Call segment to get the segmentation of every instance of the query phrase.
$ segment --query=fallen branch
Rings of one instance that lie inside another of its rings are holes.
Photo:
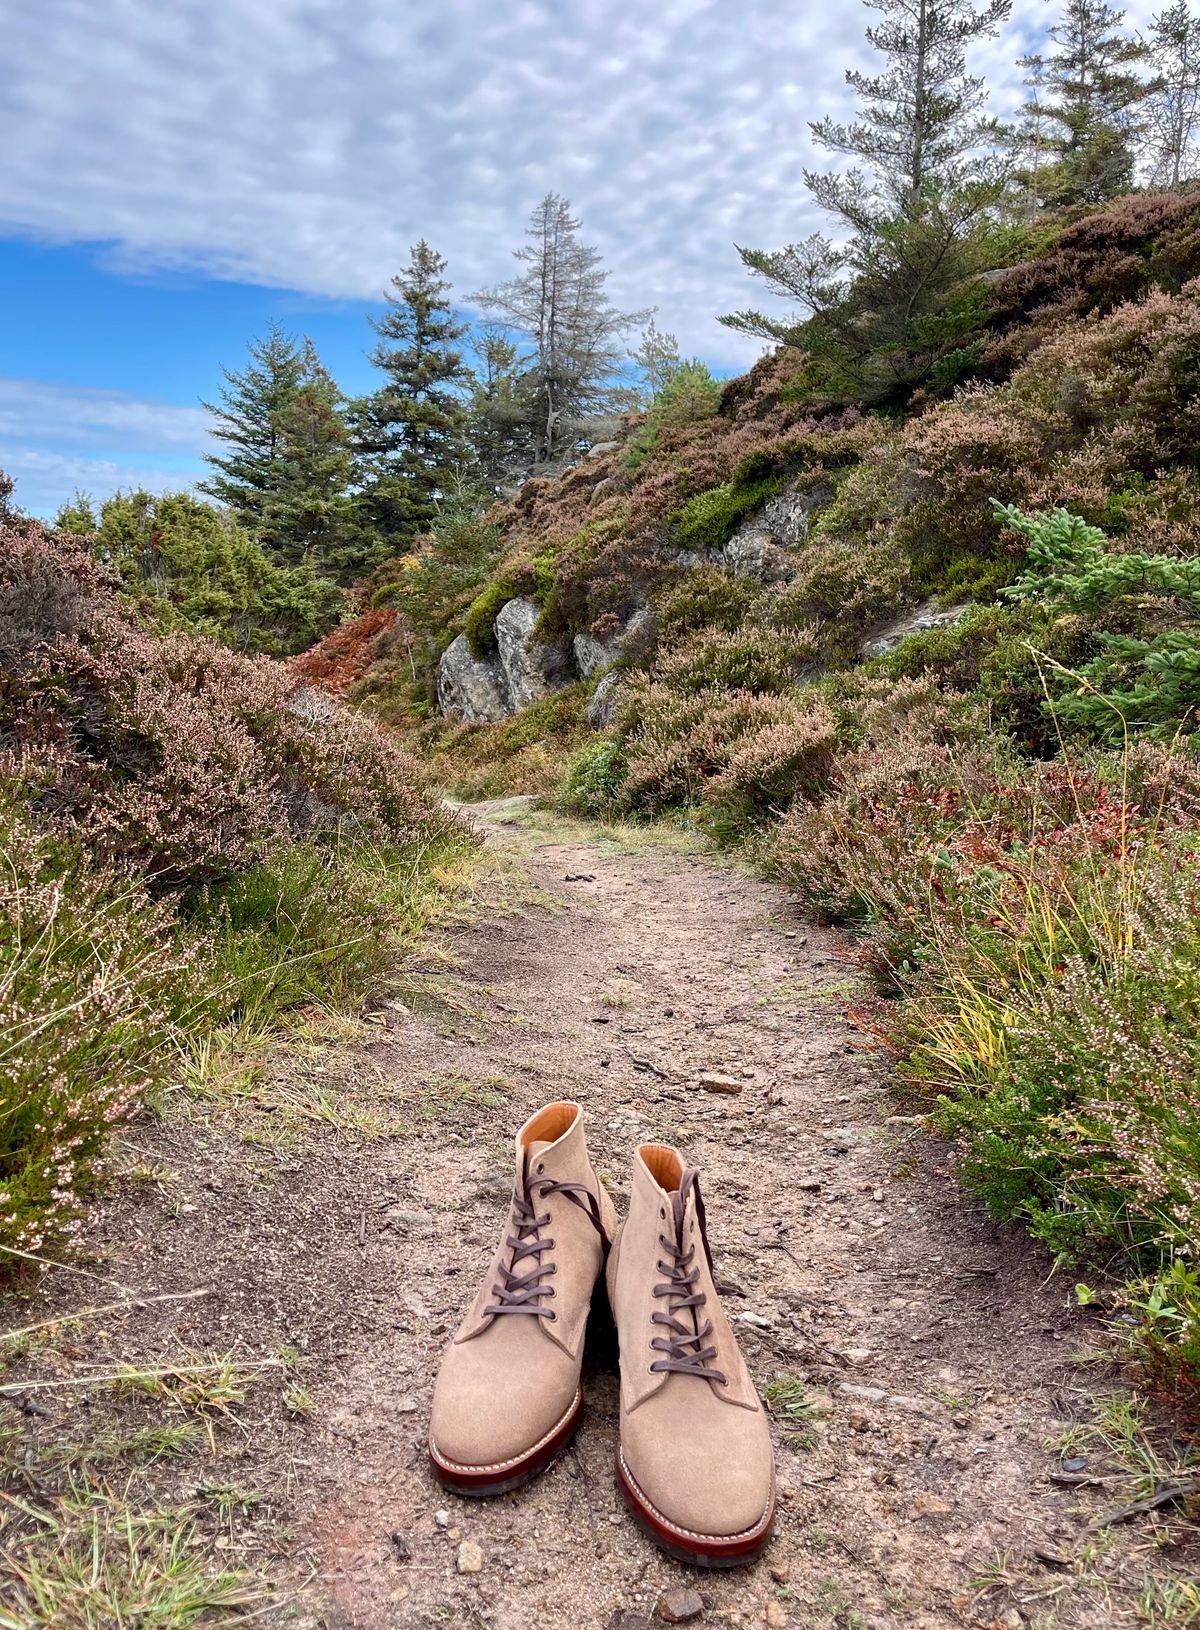
[[[1127,1521],[1165,1505],[1200,1494],[1200,1479],[1193,1478],[1157,1490],[1154,1494],[1123,1506],[1091,1522],[1088,1526],[1088,1532],[1095,1532],[1109,1526]]]

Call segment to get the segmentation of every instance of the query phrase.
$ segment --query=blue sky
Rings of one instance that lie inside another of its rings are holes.
[[[99,497],[121,485],[185,486],[201,471],[208,421],[198,405],[273,318],[310,337],[347,393],[370,384],[368,314],[420,235],[446,254],[460,296],[507,276],[529,210],[547,190],[568,195],[611,270],[610,292],[622,307],[658,306],[658,323],[724,372],[747,365],[755,346],[717,325],[716,316],[753,298],[733,244],[775,247],[819,227],[801,173],[826,162],[809,141],[808,120],[849,109],[843,69],[867,64],[860,0],[657,0],[588,0],[587,6],[554,0],[254,0],[0,0],[0,154],[0,466],[17,477],[19,502],[48,514],[80,487]],[[1001,114],[1020,96],[1015,60],[1057,15],[1043,0],[1015,0],[1013,23],[978,54]],[[1144,23],[1153,7],[1142,0],[1130,20]]]

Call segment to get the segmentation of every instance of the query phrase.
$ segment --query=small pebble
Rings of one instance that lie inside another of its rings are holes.
[[[475,1542],[468,1540],[463,1540],[459,1547],[457,1555],[457,1569],[460,1574],[476,1574],[482,1571],[484,1563],[484,1556],[482,1550]]]
[[[659,1599],[657,1612],[661,1620],[670,1623],[681,1623],[699,1616],[703,1611],[703,1600],[695,1590],[686,1589],[668,1592]]]

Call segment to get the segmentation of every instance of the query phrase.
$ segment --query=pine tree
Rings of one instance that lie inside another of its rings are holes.
[[[422,240],[413,247],[409,266],[393,279],[385,297],[389,309],[372,323],[380,339],[370,360],[388,376],[386,385],[354,405],[355,435],[362,485],[359,504],[362,520],[379,534],[391,553],[401,552],[406,542],[426,527],[437,511],[437,498],[465,462],[468,409],[461,389],[469,378],[460,345],[468,326],[455,318],[449,298],[445,259]]]
[[[529,430],[530,409],[519,363],[518,347],[498,328],[490,324],[482,329],[473,347],[477,363],[471,373],[472,385],[468,432],[478,473],[492,488],[510,478],[532,459],[532,442]]]
[[[350,489],[353,467],[342,394],[320,362],[310,342],[305,341],[303,381],[278,417],[278,452],[273,471],[273,486],[263,506],[261,531],[271,540],[273,555],[289,564],[302,564],[344,583],[363,575],[384,556],[380,541],[362,527]]]
[[[918,216],[930,192],[947,193],[973,177],[978,167],[972,156],[983,131],[984,81],[966,72],[965,48],[977,39],[993,35],[1012,10],[1008,0],[864,0],[868,8],[882,13],[884,22],[865,31],[869,43],[886,59],[885,72],[871,77],[850,69],[844,76],[863,104],[860,118],[846,125],[827,117],[810,125],[814,139],[826,150],[847,156],[859,167],[848,175],[806,173],[806,182],[821,205],[856,227],[865,196],[875,208],[909,217]]]
[[[884,18],[866,34],[886,65],[878,76],[849,71],[845,79],[860,97],[860,117],[846,124],[826,118],[810,126],[817,143],[854,161],[846,171],[804,174],[814,199],[838,221],[837,242],[820,233],[776,253],[738,248],[746,268],[766,281],[774,293],[800,302],[809,317],[776,319],[750,309],[720,318],[729,328],[803,347],[812,353],[814,382],[879,396],[923,378],[950,356],[975,315],[969,299],[963,304],[950,294],[979,266],[991,214],[1004,188],[1003,168],[989,148],[991,126],[984,120],[985,84],[965,68],[968,45],[995,32],[1010,10],[1012,0],[864,0]]]
[[[249,343],[249,364],[240,372],[223,368],[224,383],[218,404],[202,403],[215,418],[213,436],[229,450],[205,457],[214,474],[199,485],[200,490],[226,504],[239,522],[270,550],[274,545],[263,529],[263,512],[277,480],[282,416],[304,380],[305,352],[280,325],[272,323],[265,338]]]
[[[651,401],[658,396],[682,364],[677,340],[673,334],[659,330],[652,316],[643,334],[641,346],[631,354],[631,359],[642,375],[646,397]]]
[[[533,343],[533,352],[524,371],[535,457],[540,462],[555,458],[577,437],[582,419],[611,405],[620,391],[612,379],[625,357],[619,338],[648,314],[621,312],[612,305],[604,289],[607,278],[598,250],[583,244],[577,236],[582,222],[573,216],[567,199],[548,193],[534,210],[526,234],[530,243],[513,253],[523,269],[513,280],[472,297]]]
[[[1030,221],[1040,210],[1045,187],[1045,171],[1055,163],[1052,124],[1047,112],[1046,95],[1049,73],[1045,59],[1037,54],[1019,58],[1017,65],[1025,71],[1024,84],[1032,94],[1012,125],[997,128],[998,137],[1013,155],[1014,163],[1011,179],[1016,196],[1018,213]]]
[[[1022,129],[1046,128],[1049,164],[1039,174],[1041,202],[1047,205],[1101,204],[1130,189],[1134,183],[1135,145],[1139,129],[1137,105],[1145,95],[1147,86],[1131,69],[1146,57],[1146,47],[1120,31],[1124,16],[1101,0],[1067,0],[1063,18],[1048,31],[1056,50],[1022,59],[1037,93],[1022,111]]]
[[[1200,17],[1190,11],[1186,0],[1176,0],[1153,20],[1147,52],[1157,72],[1147,95],[1146,122],[1150,140],[1150,178],[1152,183],[1177,191],[1183,182],[1194,177],[1197,170],[1196,136],[1200,120]]]

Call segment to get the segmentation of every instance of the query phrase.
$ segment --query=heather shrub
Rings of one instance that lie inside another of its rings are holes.
[[[1121,758],[1034,765],[935,742],[918,752],[916,739],[880,746],[878,737],[835,760],[833,795],[819,805],[795,804],[778,827],[771,853],[772,869],[821,914],[862,924],[882,986],[900,999],[874,1018],[913,1090],[932,1099],[943,1126],[963,1142],[967,1178],[998,1216],[1019,1218],[1055,1250],[1079,1258],[1121,1263],[1147,1282],[1138,1293],[1147,1349],[1193,1394],[1200,1376],[1188,1367],[1189,1318],[1156,1290],[1194,1260],[1200,1214],[1200,1125],[1195,1098],[1200,970],[1194,825],[1200,770],[1190,754],[1147,745]],[[1146,1309],[1159,1304],[1171,1310],[1156,1320]]]
[[[720,817],[720,831],[729,837],[790,806],[799,797],[817,798],[825,788],[831,771],[836,735],[834,716],[822,697],[810,693],[783,697],[759,697],[756,724],[737,740],[723,768],[704,786],[704,803]]]
[[[970,607],[955,623],[909,634],[887,654],[874,660],[873,668],[893,679],[933,676],[945,687],[961,691],[972,690],[979,684],[983,668],[997,646],[1012,639],[1031,638],[1042,620],[1034,606],[987,605]]]
[[[103,859],[140,868],[160,890],[219,878],[263,861],[275,847],[298,835],[347,829],[405,842],[436,822],[419,789],[415,766],[392,739],[318,694],[302,692],[286,670],[266,660],[241,657],[212,643],[179,635],[158,637],[134,625],[119,611],[103,578],[80,564],[83,546],[33,533],[4,556],[0,574],[0,635],[10,656],[0,700],[0,747],[20,752],[40,813]],[[51,626],[67,621],[64,608],[75,594],[74,629],[43,639],[21,608],[23,583],[49,574],[61,579]]]
[[[624,745],[627,769],[620,796],[626,811],[650,813],[704,804],[723,815],[723,829],[752,821],[798,796],[814,794],[827,775],[834,726],[823,698],[812,690],[784,695],[718,686],[681,691],[662,678],[637,677],[625,684],[618,712],[618,734]]]
[[[782,630],[745,626],[739,629],[705,628],[688,640],[660,654],[654,668],[655,680],[684,696],[715,688],[762,693],[780,692],[790,687],[805,664],[813,661],[817,643],[808,629]]]
[[[665,587],[656,598],[659,640],[664,646],[677,644],[685,637],[710,629],[733,631],[742,625],[757,597],[754,588],[715,567],[702,565]]]
[[[913,598],[908,561],[884,538],[863,541],[837,538],[821,534],[814,537],[798,555],[794,577],[771,602],[766,613],[777,627],[815,630],[818,647],[826,656],[850,656],[861,638],[871,627],[896,612]]]
[[[51,1245],[70,1233],[109,1132],[217,1030],[255,1037],[297,1003],[352,1003],[380,981],[429,906],[437,867],[467,846],[465,830],[426,801],[412,762],[392,739],[266,658],[246,658],[206,639],[150,633],[121,602],[114,576],[96,562],[87,543],[28,524],[0,533],[0,1027],[0,1071],[9,1090],[0,1097],[0,1243],[21,1250]]]
[[[110,1132],[133,1111],[144,1093],[178,1068],[180,1030],[205,992],[206,975],[202,958],[176,942],[170,909],[151,900],[138,880],[89,863],[78,849],[37,825],[15,780],[9,772],[0,781],[0,1069],[0,1246],[36,1253],[75,1231],[90,1174]]]
[[[1077,328],[1080,318],[1109,311],[1156,288],[1172,292],[1200,273],[1200,217],[1195,194],[1145,193],[1123,198],[1061,229],[1045,251],[1006,272],[993,286],[983,368],[991,377],[1007,377],[1015,362],[1031,353],[1058,331]]]

